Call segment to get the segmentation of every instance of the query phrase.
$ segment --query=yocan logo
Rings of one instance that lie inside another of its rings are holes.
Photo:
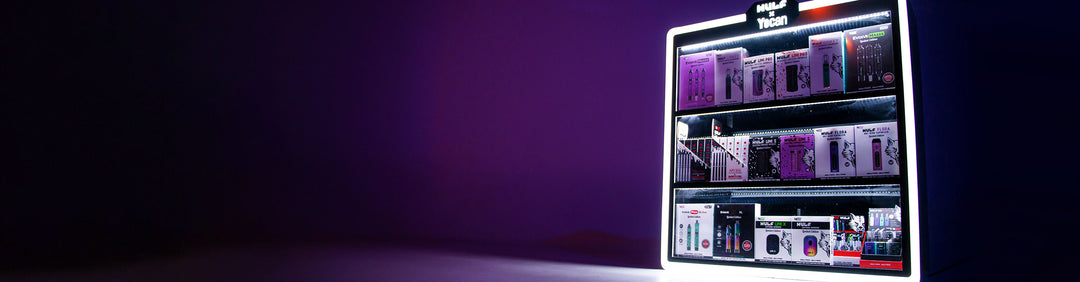
[[[784,0],[778,1],[761,1],[753,3],[746,13],[747,19],[747,24],[756,25],[758,29],[764,29],[788,25],[791,20],[798,15],[798,1],[789,2]],[[748,19],[755,19],[755,21],[751,21]]]

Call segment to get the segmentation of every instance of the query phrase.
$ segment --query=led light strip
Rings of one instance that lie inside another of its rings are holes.
[[[873,97],[859,98],[844,100],[828,101],[807,103],[784,105],[765,107],[742,109],[737,110],[721,111],[697,114],[679,116],[675,117],[680,119],[685,117],[698,116],[722,114],[735,113],[739,112],[754,111],[792,107],[801,106],[806,106],[823,104],[847,102],[866,101],[880,99],[884,100],[887,99],[895,99],[895,96],[889,95],[890,96]],[[833,94],[836,95],[847,95],[845,94]]]
[[[881,189],[900,189],[899,184],[884,184],[882,185],[847,185],[825,186],[811,186],[807,185],[801,186],[767,186],[745,187],[705,187],[683,188],[676,188],[677,191],[698,190],[738,190],[761,189],[801,189],[812,188],[819,189],[823,188],[840,189],[846,188],[853,189],[872,189],[876,188]]]

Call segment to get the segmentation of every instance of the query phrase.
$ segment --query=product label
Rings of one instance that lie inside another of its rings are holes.
[[[676,219],[674,225],[675,233],[673,237],[674,252],[675,256],[702,258],[707,258],[711,257],[715,246],[713,236],[713,222],[715,215],[713,208],[713,204],[676,204]]]
[[[898,139],[897,122],[889,122],[887,123],[880,123],[860,125],[855,125],[855,138],[857,155],[857,175],[862,176],[890,176],[899,175],[900,167],[900,143]]]
[[[892,34],[891,24],[882,24],[845,31],[846,65],[848,72],[846,76],[847,92],[851,93],[895,88],[897,79],[894,69],[894,64]]]
[[[746,49],[740,48],[735,48],[716,52],[717,68],[715,80],[716,105],[719,106],[740,104],[743,103],[743,90],[744,82],[743,61],[747,54]]]
[[[821,128],[814,130],[815,157],[816,177],[821,178],[848,177],[856,176],[856,147],[854,141],[854,137],[853,126],[843,126],[839,127]]]
[[[744,61],[744,94],[744,102],[747,103],[769,101],[776,99],[775,84],[775,75],[774,54],[767,54],[746,58]]]
[[[708,107],[715,105],[714,85],[715,59],[714,51],[708,51],[694,54],[680,56],[679,61],[679,82],[677,106],[679,110],[692,109]]]
[[[782,52],[776,54],[776,99],[788,99],[805,97],[810,95],[811,69],[808,53],[808,49],[799,49],[795,50]]]
[[[844,36],[843,32],[830,33],[815,35],[809,37],[810,47],[808,51],[810,71],[810,81],[811,95],[819,95],[843,93],[845,89],[844,76]]]
[[[780,159],[781,169],[781,179],[807,179],[814,178],[816,172],[814,159],[815,151],[813,140],[814,134],[801,134],[781,137]]]

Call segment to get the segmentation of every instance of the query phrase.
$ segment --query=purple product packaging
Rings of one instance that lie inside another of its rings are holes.
[[[771,101],[776,99],[775,86],[775,57],[773,53],[750,57],[744,59],[744,103]]]
[[[747,181],[748,177],[748,173],[749,137],[743,136],[737,136],[733,137],[721,137],[717,138],[720,146],[726,153],[724,156],[724,173],[721,179],[714,179],[713,182],[734,182]]]
[[[814,129],[815,159],[816,177],[821,178],[852,177],[856,175],[856,149],[854,141],[854,126],[841,126],[839,127],[820,128]]]
[[[855,139],[857,155],[857,176],[886,176],[899,175],[900,165],[899,166],[900,152],[898,138],[897,134],[898,130],[896,121],[895,122],[881,123],[858,125],[855,126]]]
[[[780,151],[781,179],[807,179],[814,178],[816,172],[814,159],[815,157],[814,138],[814,134],[802,134],[781,137]]]
[[[775,79],[776,91],[776,99],[788,99],[806,97],[810,95],[810,85],[811,81],[810,74],[811,68],[808,55],[808,49],[799,49],[776,53],[776,75]]]
[[[847,71],[846,76],[847,92],[850,93],[895,88],[896,76],[894,72],[893,55],[893,45],[891,23],[877,25],[844,31],[845,38],[846,54],[845,62]]]
[[[749,143],[750,154],[749,155],[749,180],[777,180],[781,178],[780,167],[781,158],[780,149],[780,137],[771,136],[769,137],[756,137],[750,138]]]
[[[717,67],[715,81],[715,105],[720,106],[740,104],[743,103],[743,59],[747,57],[747,50],[743,48],[735,48],[715,52],[716,54],[716,65]]]
[[[707,51],[698,53],[680,56],[679,59],[679,82],[677,106],[679,110],[694,109],[715,106],[714,86],[715,72],[716,71],[714,51]]]
[[[839,94],[845,91],[844,75],[845,71],[844,66],[844,32],[834,32],[809,36],[809,48],[808,52],[810,68],[810,79],[811,95]]]

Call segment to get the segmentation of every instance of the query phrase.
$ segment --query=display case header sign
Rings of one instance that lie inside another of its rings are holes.
[[[760,30],[769,29],[786,26],[796,18],[799,13],[798,2],[793,0],[780,0],[776,1],[759,1],[753,3],[746,13],[746,23]]]

